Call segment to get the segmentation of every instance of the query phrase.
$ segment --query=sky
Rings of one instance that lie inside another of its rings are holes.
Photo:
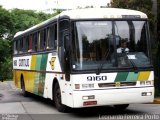
[[[80,6],[83,7],[88,5],[92,5],[96,7],[101,6],[106,6],[107,4],[110,0],[0,0],[0,6],[1,4],[4,8],[9,9],[17,8],[22,9],[26,9],[39,10],[43,10],[49,8],[56,8],[73,9],[78,7],[76,6]]]

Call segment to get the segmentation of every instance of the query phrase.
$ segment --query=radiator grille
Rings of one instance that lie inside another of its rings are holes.
[[[136,84],[136,82],[116,82],[112,83],[100,83],[97,85],[101,88],[102,87],[117,87],[130,86],[135,86]]]

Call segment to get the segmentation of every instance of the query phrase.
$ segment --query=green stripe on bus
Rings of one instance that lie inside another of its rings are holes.
[[[43,96],[44,91],[45,79],[46,73],[41,73],[39,79],[39,83],[38,94],[41,96]],[[48,56],[48,54],[43,54],[42,57],[40,69],[43,71],[46,71],[47,62]]]
[[[45,77],[46,73],[40,73],[39,80],[38,93],[38,95],[43,96],[44,90],[45,81]]]
[[[35,74],[34,87],[34,94],[37,94],[38,96],[38,91],[39,83],[39,79],[40,73],[36,72]]]
[[[127,77],[129,73],[130,72],[121,72],[117,74],[115,81],[116,82],[126,81]]]
[[[39,81],[40,73],[36,72],[35,75],[34,88],[34,93],[38,95]],[[41,61],[42,55],[36,55],[36,61],[35,66],[35,70],[40,70]]]
[[[130,71],[127,77],[126,81],[131,81],[136,82],[138,78],[139,73],[131,72]]]
[[[45,79],[46,73],[35,73],[34,89],[34,93],[39,95],[42,96],[43,96],[44,90]],[[48,54],[44,54],[42,55],[37,55],[36,58],[36,65],[35,70],[46,71],[47,62],[48,56]]]
[[[35,70],[40,70],[41,66],[40,68],[41,65],[42,55],[37,55],[36,64]]]
[[[41,65],[41,69],[42,71],[46,71],[47,60],[48,58],[48,54],[43,54],[42,56]]]

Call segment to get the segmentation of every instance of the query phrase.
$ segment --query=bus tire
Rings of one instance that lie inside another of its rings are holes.
[[[54,90],[54,97],[53,95],[54,99],[55,105],[58,111],[61,112],[67,112],[67,109],[68,107],[62,104],[61,99],[61,93],[60,88],[58,84],[59,83],[55,83]]]
[[[130,105],[128,104],[124,104],[120,105],[114,105],[114,108],[120,111],[122,111],[126,109],[128,109],[126,108]]]
[[[25,83],[23,77],[21,77],[21,83],[22,95],[25,97],[27,97],[27,93],[25,87]]]

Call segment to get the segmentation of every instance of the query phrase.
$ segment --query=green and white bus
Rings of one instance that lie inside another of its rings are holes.
[[[68,107],[73,108],[100,106],[112,105],[119,109],[123,109],[127,108],[129,104],[136,103],[144,103],[153,102],[154,96],[154,73],[151,58],[150,43],[149,28],[147,15],[139,11],[125,9],[111,8],[94,8],[90,9],[84,9],[65,11],[58,15],[50,19],[28,29],[17,33],[14,37],[13,46],[14,51],[13,56],[13,73],[15,84],[18,88],[21,88],[24,95],[28,92],[53,100],[58,111],[64,112]],[[119,52],[120,44],[124,39],[126,42],[127,52]]]

